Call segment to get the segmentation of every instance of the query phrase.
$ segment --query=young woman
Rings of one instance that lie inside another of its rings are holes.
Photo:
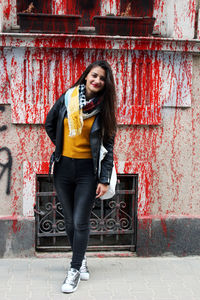
[[[73,292],[77,289],[80,279],[85,280],[89,280],[89,273],[85,256],[89,236],[90,218],[91,212],[95,199],[100,197],[106,193],[110,180],[113,164],[113,148],[116,129],[115,108],[116,97],[114,81],[112,71],[110,65],[105,61],[96,61],[88,66],[76,83],[59,98],[49,112],[47,116],[45,125],[46,131],[52,141],[56,146],[53,158],[55,162],[54,167],[54,182],[58,198],[62,205],[65,222],[66,230],[73,253],[70,267],[61,289],[65,293],[69,293]],[[102,142],[108,152],[102,162],[100,176],[98,176],[98,166],[100,146]]]

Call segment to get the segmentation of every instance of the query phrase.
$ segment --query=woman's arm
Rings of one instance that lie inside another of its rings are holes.
[[[54,144],[55,146],[56,144],[56,131],[57,123],[59,112],[60,107],[64,100],[64,93],[55,103],[51,109],[50,110],[46,118],[45,125],[45,129],[49,137]]]
[[[103,184],[109,184],[112,172],[113,164],[113,152],[114,142],[115,136],[113,136],[110,138],[105,142],[103,144],[107,151],[108,151],[104,159],[102,160],[101,165],[101,171],[100,175],[99,182]]]

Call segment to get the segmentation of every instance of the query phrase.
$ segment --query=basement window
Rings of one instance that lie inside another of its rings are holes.
[[[90,221],[91,227],[90,237],[88,247],[88,251],[125,250],[135,251],[136,243],[137,217],[137,184],[138,180],[137,175],[129,175],[119,174],[116,190],[116,194],[112,199],[102,200],[96,200],[92,212]],[[37,175],[37,187],[35,213],[36,231],[36,251],[71,251],[66,234],[63,214],[61,205],[57,198],[52,179],[50,181],[47,175]]]

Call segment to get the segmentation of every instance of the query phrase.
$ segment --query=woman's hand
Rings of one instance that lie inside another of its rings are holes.
[[[100,183],[97,185],[96,194],[96,198],[98,198],[102,196],[108,191],[109,185],[105,185],[105,184]]]

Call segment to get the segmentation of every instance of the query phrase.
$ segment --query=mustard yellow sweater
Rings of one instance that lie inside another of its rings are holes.
[[[89,140],[90,133],[95,117],[96,116],[93,116],[89,118],[84,120],[82,131],[81,135],[73,137],[69,136],[69,131],[68,120],[66,117],[64,120],[64,124],[63,143],[63,148],[62,155],[65,156],[72,158],[87,159],[92,157],[91,149],[90,144],[90,138]]]

